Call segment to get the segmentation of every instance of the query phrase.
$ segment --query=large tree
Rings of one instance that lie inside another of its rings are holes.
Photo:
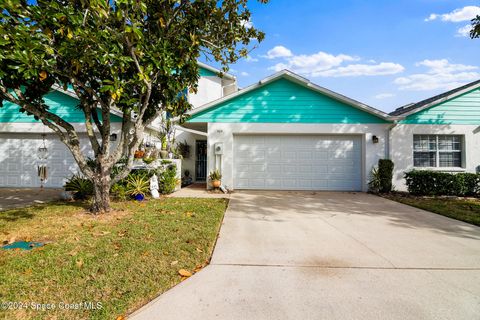
[[[133,162],[133,154],[143,139],[145,128],[158,116],[166,111],[175,116],[181,116],[191,107],[181,93],[186,88],[195,91],[199,76],[197,60],[202,55],[222,65],[225,72],[230,64],[245,56],[252,47],[252,40],[261,41],[265,35],[248,24],[251,15],[246,0],[63,0],[0,0],[2,11],[0,15],[0,103],[4,100],[17,104],[20,112],[24,112],[40,121],[54,132],[72,153],[82,173],[93,182],[95,191],[92,212],[109,212],[109,191],[112,184],[128,175]],[[86,156],[81,152],[79,133],[72,124],[50,110],[42,98],[56,86],[73,89],[79,99],[79,107],[85,115],[85,128],[95,156],[95,166],[88,165]],[[116,148],[112,148],[110,140],[111,129],[110,114],[113,109],[123,113],[122,132]],[[124,169],[112,178],[112,168],[125,155],[128,160]]]

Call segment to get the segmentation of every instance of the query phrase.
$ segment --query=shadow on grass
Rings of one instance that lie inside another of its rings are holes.
[[[9,222],[14,222],[20,220],[31,219],[35,217],[39,212],[50,206],[62,207],[63,206],[72,206],[88,210],[88,204],[84,202],[77,202],[53,201],[48,203],[13,209],[9,209],[4,211],[0,211],[0,221]]]

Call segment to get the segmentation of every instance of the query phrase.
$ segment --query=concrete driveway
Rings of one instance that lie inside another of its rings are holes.
[[[48,202],[61,199],[61,195],[62,189],[46,188],[40,189],[42,188],[0,188],[0,211],[5,210],[29,206],[37,204],[47,203]]]
[[[383,319],[480,319],[480,228],[371,195],[361,193],[299,192],[238,192],[232,196],[211,263],[208,267],[159,297],[132,315],[131,319]]]

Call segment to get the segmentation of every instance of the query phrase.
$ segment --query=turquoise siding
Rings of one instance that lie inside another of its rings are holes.
[[[192,116],[187,122],[213,122],[236,123],[240,122],[257,123],[344,123],[349,124],[372,123],[386,123],[386,120],[304,87],[293,82],[282,78],[266,85],[224,102],[212,108]]]
[[[200,68],[200,76],[217,76],[217,74],[215,72],[205,69],[201,67]]]
[[[83,112],[78,107],[78,100],[63,93],[57,91],[53,91],[45,96],[44,100],[50,108],[49,110],[59,116],[63,119],[71,123],[84,123],[85,119]],[[35,120],[33,116],[30,116],[25,113],[19,112],[19,106],[10,102],[4,101],[3,106],[0,110],[0,122],[5,123],[34,123],[39,121]],[[111,115],[111,122],[122,122],[121,118],[115,115]]]
[[[476,89],[462,95],[433,106],[414,114],[408,116],[399,123],[408,124],[441,124],[446,125],[450,124],[467,125],[480,125],[480,89]]]

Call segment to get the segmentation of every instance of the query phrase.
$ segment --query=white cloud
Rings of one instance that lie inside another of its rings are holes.
[[[293,56],[291,50],[283,46],[279,45],[280,46],[276,46],[268,51],[266,56],[263,57],[266,57],[267,59],[271,59],[287,57]]]
[[[377,99],[382,100],[380,99],[385,99],[395,97],[395,94],[391,93],[382,93],[375,95],[374,98]]]
[[[388,62],[361,64],[347,64],[361,59],[360,58],[344,54],[335,55],[320,51],[314,54],[308,55],[296,55],[292,54],[284,58],[282,62],[277,63],[268,69],[278,71],[285,69],[310,77],[338,77],[361,76],[388,75],[400,73],[405,69],[399,64]]]
[[[468,37],[470,34],[471,29],[472,31],[472,25],[466,25],[463,27],[461,27],[457,29],[457,36],[462,37]]]
[[[242,76],[249,76],[249,73],[244,71],[243,71],[239,74]]]
[[[465,7],[457,9],[449,13],[443,14],[432,14],[424,21],[432,21],[437,19],[441,19],[443,21],[453,22],[457,22],[468,21],[474,18],[478,15],[480,15],[480,6],[465,6]]]
[[[248,29],[252,28],[253,26],[253,22],[250,20],[242,20],[241,23],[241,25]]]
[[[351,64],[344,67],[340,67],[331,69],[318,73],[318,76],[333,77],[341,77],[364,76],[368,76],[389,75],[396,74],[400,73],[404,71],[404,67],[400,64],[389,62],[383,62],[376,64]]]
[[[251,57],[253,56],[247,55],[247,56],[245,59],[245,61],[250,62],[258,62],[259,60],[259,59]]]
[[[426,67],[427,69],[425,73],[420,73],[414,74],[404,77],[395,78],[394,83],[398,85],[400,90],[424,91],[441,89],[444,90],[449,90],[480,78],[480,74],[477,66],[458,64],[452,64],[446,59],[441,59],[437,60],[425,60],[417,63],[416,66],[421,67]]]

